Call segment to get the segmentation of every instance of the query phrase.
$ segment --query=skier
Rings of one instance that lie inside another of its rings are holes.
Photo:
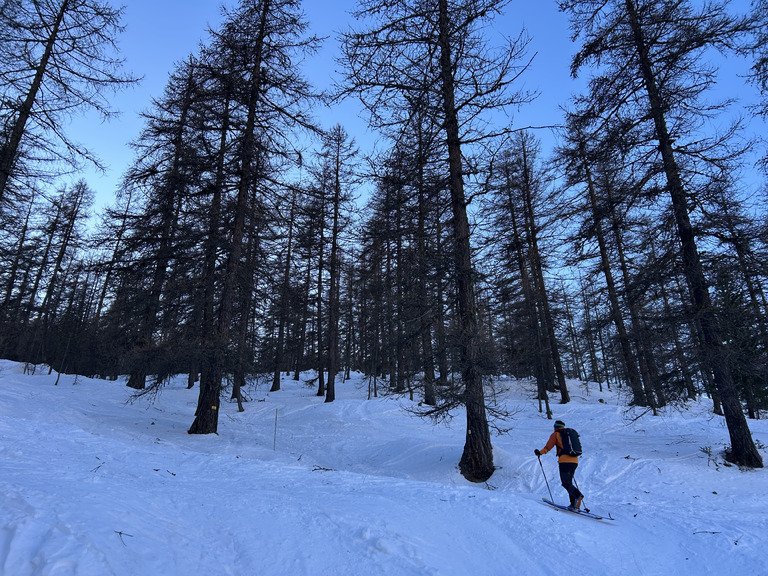
[[[569,508],[573,510],[578,510],[583,500],[583,494],[574,486],[573,482],[576,469],[578,466],[578,456],[572,456],[563,452],[563,445],[560,432],[565,429],[564,421],[558,420],[554,424],[554,430],[543,449],[535,449],[534,452],[537,457],[550,451],[553,447],[557,447],[556,453],[558,457],[559,471],[562,485],[569,494],[570,503]]]

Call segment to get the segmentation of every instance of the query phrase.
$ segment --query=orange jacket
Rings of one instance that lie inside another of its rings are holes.
[[[550,451],[553,447],[557,447],[556,453],[558,457],[558,462],[563,463],[574,463],[578,464],[578,457],[565,454],[562,453],[563,446],[561,436],[558,431],[554,431],[548,440],[544,448],[539,451],[543,454],[545,454]]]

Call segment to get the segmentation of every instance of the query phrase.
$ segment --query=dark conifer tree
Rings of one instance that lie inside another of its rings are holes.
[[[705,50],[729,50],[748,28],[748,22],[729,16],[725,3],[713,2],[695,10],[690,2],[654,2],[643,0],[616,0],[598,3],[591,0],[560,1],[561,10],[569,11],[575,36],[581,40],[582,47],[574,58],[572,68],[574,75],[589,65],[595,65],[596,74],[590,81],[590,93],[586,107],[601,128],[600,120],[622,118],[630,125],[646,129],[645,145],[637,149],[637,155],[654,155],[660,166],[659,174],[660,186],[669,196],[680,248],[680,256],[692,307],[701,331],[702,359],[712,373],[722,401],[731,442],[728,458],[736,463],[752,467],[762,467],[762,461],[749,431],[728,361],[728,352],[711,299],[691,217],[691,195],[697,191],[687,178],[696,172],[687,170],[689,162],[702,173],[712,173],[704,167],[713,163],[718,137],[700,138],[697,129],[703,114],[716,112],[717,108],[705,104],[701,96],[715,81],[714,70],[702,64]]]
[[[206,434],[217,432],[221,386],[227,367],[227,351],[235,334],[233,323],[239,313],[241,325],[248,312],[241,304],[250,302],[250,296],[244,296],[242,290],[253,290],[249,283],[241,284],[242,277],[253,273],[253,263],[250,257],[257,253],[254,245],[267,223],[253,207],[267,204],[254,197],[263,195],[274,168],[274,158],[296,156],[289,137],[296,128],[312,129],[307,109],[314,97],[308,85],[297,72],[300,56],[316,46],[316,39],[303,37],[307,26],[297,0],[263,0],[255,2],[243,0],[234,10],[226,12],[221,29],[214,33],[212,52],[218,62],[230,62],[232,67],[224,70],[233,80],[236,107],[233,111],[232,135],[236,143],[232,162],[236,167],[232,175],[232,186],[235,191],[232,208],[225,213],[232,215],[227,236],[226,262],[222,274],[214,328],[204,351],[198,410],[189,432]]]
[[[383,3],[363,0],[355,16],[362,20],[369,19],[371,26],[360,31],[352,31],[344,35],[342,61],[346,68],[346,91],[358,94],[370,112],[373,125],[396,125],[403,111],[408,109],[408,95],[423,92],[427,86],[433,91],[435,123],[443,128],[447,154],[448,189],[450,189],[459,321],[460,325],[461,369],[467,415],[467,439],[459,467],[465,477],[473,481],[484,481],[493,473],[493,462],[479,361],[480,341],[473,274],[462,149],[468,153],[468,142],[480,140],[493,132],[479,120],[484,111],[518,103],[523,99],[510,90],[510,85],[521,69],[519,58],[525,42],[512,40],[503,50],[495,53],[485,45],[480,28],[504,8],[506,1],[457,1],[441,0],[429,8],[409,0],[387,0]]]

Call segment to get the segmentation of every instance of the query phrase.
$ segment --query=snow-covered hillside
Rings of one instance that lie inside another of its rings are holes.
[[[8,576],[122,575],[287,575],[442,575],[573,575],[768,574],[765,543],[768,524],[768,470],[742,471],[724,464],[721,453],[729,438],[722,419],[709,415],[707,402],[642,418],[622,407],[616,395],[571,384],[573,401],[564,407],[553,403],[556,417],[579,430],[586,451],[576,477],[591,510],[613,516],[614,520],[596,521],[552,509],[540,501],[549,492],[533,450],[544,446],[553,424],[538,413],[529,385],[509,380],[496,382],[496,395],[515,414],[508,433],[493,438],[496,472],[487,484],[470,484],[457,471],[465,434],[463,413],[438,426],[407,413],[408,399],[383,398],[367,400],[367,384],[359,377],[337,385],[337,402],[325,404],[308,385],[285,379],[281,392],[253,389],[243,414],[232,403],[223,403],[218,436],[189,436],[198,390],[187,390],[183,377],[169,385],[153,404],[144,399],[131,403],[124,383],[63,376],[55,387],[56,374],[24,375],[20,364],[0,361],[0,574]],[[568,501],[559,481],[553,452],[541,458],[556,501]],[[768,460],[768,420],[749,422],[764,459]]]

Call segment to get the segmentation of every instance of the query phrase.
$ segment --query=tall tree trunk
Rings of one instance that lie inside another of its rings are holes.
[[[235,325],[235,356],[232,393],[231,398],[237,401],[239,413],[244,411],[242,390],[246,384],[246,376],[252,354],[248,347],[249,323],[251,318],[255,280],[255,262],[259,244],[259,216],[261,212],[258,200],[255,194],[251,194],[251,202],[250,211],[251,221],[248,228],[247,248],[244,257],[244,271],[239,274],[241,278],[238,287],[238,298],[239,316]]]
[[[694,383],[688,360],[686,359],[682,343],[680,337],[680,332],[676,324],[670,328],[671,330],[675,347],[675,356],[678,367],[683,377],[684,388],[687,398],[693,400],[697,398],[697,392]],[[659,285],[664,314],[668,319],[673,317],[672,307],[670,303],[670,297],[666,282],[662,281]],[[657,254],[654,239],[651,238],[649,247],[652,258],[657,259]]]
[[[675,348],[675,354],[677,359],[677,363],[683,376],[684,385],[688,399],[694,400],[698,396],[693,382],[693,378],[687,361],[685,356],[677,327],[673,327],[672,331]],[[665,282],[660,282],[660,289],[665,316],[672,317],[672,308],[669,301],[669,297]]]
[[[348,282],[347,290],[348,296],[346,308],[347,332],[344,357],[345,372],[344,381],[350,380],[353,363],[359,366],[358,357],[358,344],[357,333],[355,329],[355,296],[354,291],[355,277],[351,266],[349,266],[347,278]]]
[[[318,386],[316,394],[319,398],[325,396],[326,391],[325,386],[325,374],[326,366],[325,355],[326,341],[324,337],[323,326],[323,274],[325,266],[325,239],[324,235],[325,221],[325,205],[324,201],[325,193],[323,190],[323,198],[320,209],[318,257],[318,265],[316,287],[316,340],[317,350],[316,363],[318,375]]]
[[[463,476],[472,482],[485,482],[494,472],[492,448],[486,411],[483,384],[478,361],[479,351],[469,228],[464,190],[463,173],[458,114],[455,103],[453,65],[451,54],[448,0],[438,0],[439,25],[440,74],[442,82],[443,107],[449,160],[449,180],[454,230],[457,290],[461,336],[460,340],[462,371],[467,418],[466,440],[459,467]]]
[[[597,333],[599,341],[601,354],[603,361],[604,369],[608,388],[610,389],[610,376],[612,372],[611,367],[612,365],[616,369],[616,363],[609,356],[608,350],[605,344],[605,339],[603,335],[603,329],[598,327]],[[621,387],[620,379],[618,387]],[[613,373],[617,373],[615,369]]]
[[[437,359],[439,375],[438,380],[439,387],[448,387],[448,377],[450,369],[448,360],[448,356],[445,319],[445,306],[444,287],[442,278],[443,274],[437,273],[435,282],[436,284],[435,337],[437,346]],[[436,241],[436,257],[441,269],[444,252],[443,235],[443,229],[440,214],[437,212],[435,221],[436,231],[435,235]]]
[[[610,225],[616,248],[619,268],[621,272],[624,288],[624,300],[630,315],[632,333],[641,374],[646,398],[655,415],[659,406],[665,406],[665,397],[663,392],[660,388],[658,373],[650,344],[648,340],[646,327],[642,317],[642,311],[635,297],[630,293],[631,279],[627,260],[624,248],[624,240],[612,192],[612,185],[606,176],[604,188],[606,195]]]
[[[533,287],[542,315],[542,342],[545,352],[555,368],[561,397],[561,405],[569,402],[570,398],[566,382],[559,350],[554,330],[554,326],[548,294],[546,288],[538,242],[538,237],[532,199],[530,168],[528,164],[528,149],[524,144],[521,151],[523,163],[524,179],[522,188],[525,209],[526,225],[529,241],[530,259],[533,276]]]
[[[545,351],[542,342],[542,330],[540,325],[536,302],[524,249],[526,243],[521,233],[515,202],[512,194],[511,175],[506,171],[507,188],[506,193],[507,208],[511,225],[516,258],[520,275],[520,282],[527,313],[528,329],[528,334],[536,339],[533,343],[535,347],[534,355],[535,359],[533,368],[537,383],[537,398],[539,402],[539,412],[543,411],[542,401],[544,402],[547,418],[551,418],[552,414],[549,403],[547,379],[551,372],[545,370]]]
[[[425,190],[424,163],[421,158],[423,154],[423,136],[419,125],[419,157],[418,198],[417,239],[417,261],[418,277],[417,281],[418,299],[426,309],[421,312],[419,323],[420,342],[422,353],[422,368],[424,376],[424,404],[431,406],[435,406],[437,402],[435,387],[435,374],[434,355],[432,343],[432,322],[428,304],[427,285],[428,269],[426,259],[426,232],[427,204],[425,196]]]
[[[599,385],[599,389],[602,393],[602,381],[595,343],[595,332],[592,321],[592,309],[587,289],[582,279],[580,279],[583,306],[584,324],[585,322],[584,332],[587,339],[591,375],[592,381],[596,381]]]
[[[391,237],[395,234],[390,230],[391,222],[387,222],[387,236],[385,240],[386,254],[386,273],[384,281],[385,307],[385,316],[383,320],[386,324],[386,332],[387,337],[386,354],[387,364],[385,368],[389,382],[390,389],[396,392],[401,392],[401,384],[398,380],[399,372],[397,368],[399,359],[397,355],[397,342],[396,317],[398,313],[394,296],[394,275],[393,270],[395,266]],[[391,202],[388,189],[387,198],[387,204],[391,206]]]
[[[403,218],[402,213],[403,201],[402,186],[398,185],[396,191],[395,228],[394,233],[395,243],[395,251],[393,256],[394,278],[394,292],[393,297],[395,310],[392,316],[394,328],[394,351],[396,377],[395,392],[400,393],[405,392],[406,380],[406,339],[404,327],[404,317],[403,274],[404,270],[403,255]]]
[[[285,260],[283,268],[283,274],[278,312],[278,335],[276,345],[272,386],[269,392],[274,392],[280,390],[280,380],[284,354],[286,324],[288,315],[288,294],[290,286],[290,275],[292,263],[292,252],[294,221],[297,193],[294,189],[292,192],[290,212],[288,226],[288,235]]]
[[[624,368],[633,396],[632,404],[643,406],[648,406],[648,401],[645,395],[637,363],[622,314],[616,286],[608,253],[608,249],[601,218],[592,171],[587,158],[583,141],[579,145],[581,153],[581,158],[585,174],[588,195],[592,212],[595,231],[601,258],[601,266],[606,282],[612,318],[618,334]]]
[[[202,357],[199,363],[200,377],[201,382],[209,382],[215,377],[210,373],[213,368],[213,360],[210,356],[214,348],[215,342],[216,321],[215,316],[217,252],[217,246],[224,243],[221,237],[221,227],[222,197],[224,186],[226,149],[229,126],[230,94],[224,97],[223,121],[220,131],[217,155],[215,179],[212,186],[208,223],[208,232],[205,242],[205,252],[204,269],[202,282],[203,288],[202,319],[200,345]],[[192,388],[193,382],[188,382],[188,388]]]
[[[586,382],[587,378],[582,363],[582,350],[577,335],[571,303],[565,286],[565,282],[561,279],[561,288],[563,296],[563,302],[564,310],[568,326],[568,332],[573,360],[573,366],[578,380]]]
[[[664,102],[656,84],[656,79],[633,0],[625,0],[632,32],[649,101],[650,114],[654,122],[660,152],[670,194],[681,247],[683,267],[695,313],[701,326],[704,361],[712,371],[717,388],[720,394],[731,441],[731,449],[727,459],[737,464],[749,467],[763,467],[763,461],[755,445],[746,420],[728,362],[728,354],[720,333],[720,329],[711,301],[690,219],[687,198],[673,149],[673,143],[667,127]]]
[[[310,247],[308,251],[306,269],[306,275],[304,285],[305,288],[303,300],[304,304],[304,309],[300,319],[299,338],[296,353],[293,381],[300,381],[300,372],[303,367],[307,336],[307,327],[311,313],[310,299],[310,295],[312,280],[312,265],[311,267],[312,256]]]
[[[255,43],[255,53],[250,78],[246,124],[244,128],[239,179],[234,223],[232,231],[232,244],[227,262],[217,326],[213,336],[212,350],[206,359],[208,364],[207,370],[201,375],[200,392],[196,414],[188,433],[193,434],[204,434],[217,433],[223,371],[229,336],[243,248],[245,217],[253,174],[252,165],[257,153],[255,136],[256,120],[256,109],[260,96],[262,65],[262,55],[271,0],[262,0],[259,29]]]
[[[331,250],[329,268],[330,281],[329,292],[328,364],[328,379],[325,402],[333,402],[335,398],[335,385],[339,362],[339,324],[340,290],[339,242],[341,190],[340,169],[341,158],[336,148],[337,155],[334,161],[333,208],[331,242]]]

